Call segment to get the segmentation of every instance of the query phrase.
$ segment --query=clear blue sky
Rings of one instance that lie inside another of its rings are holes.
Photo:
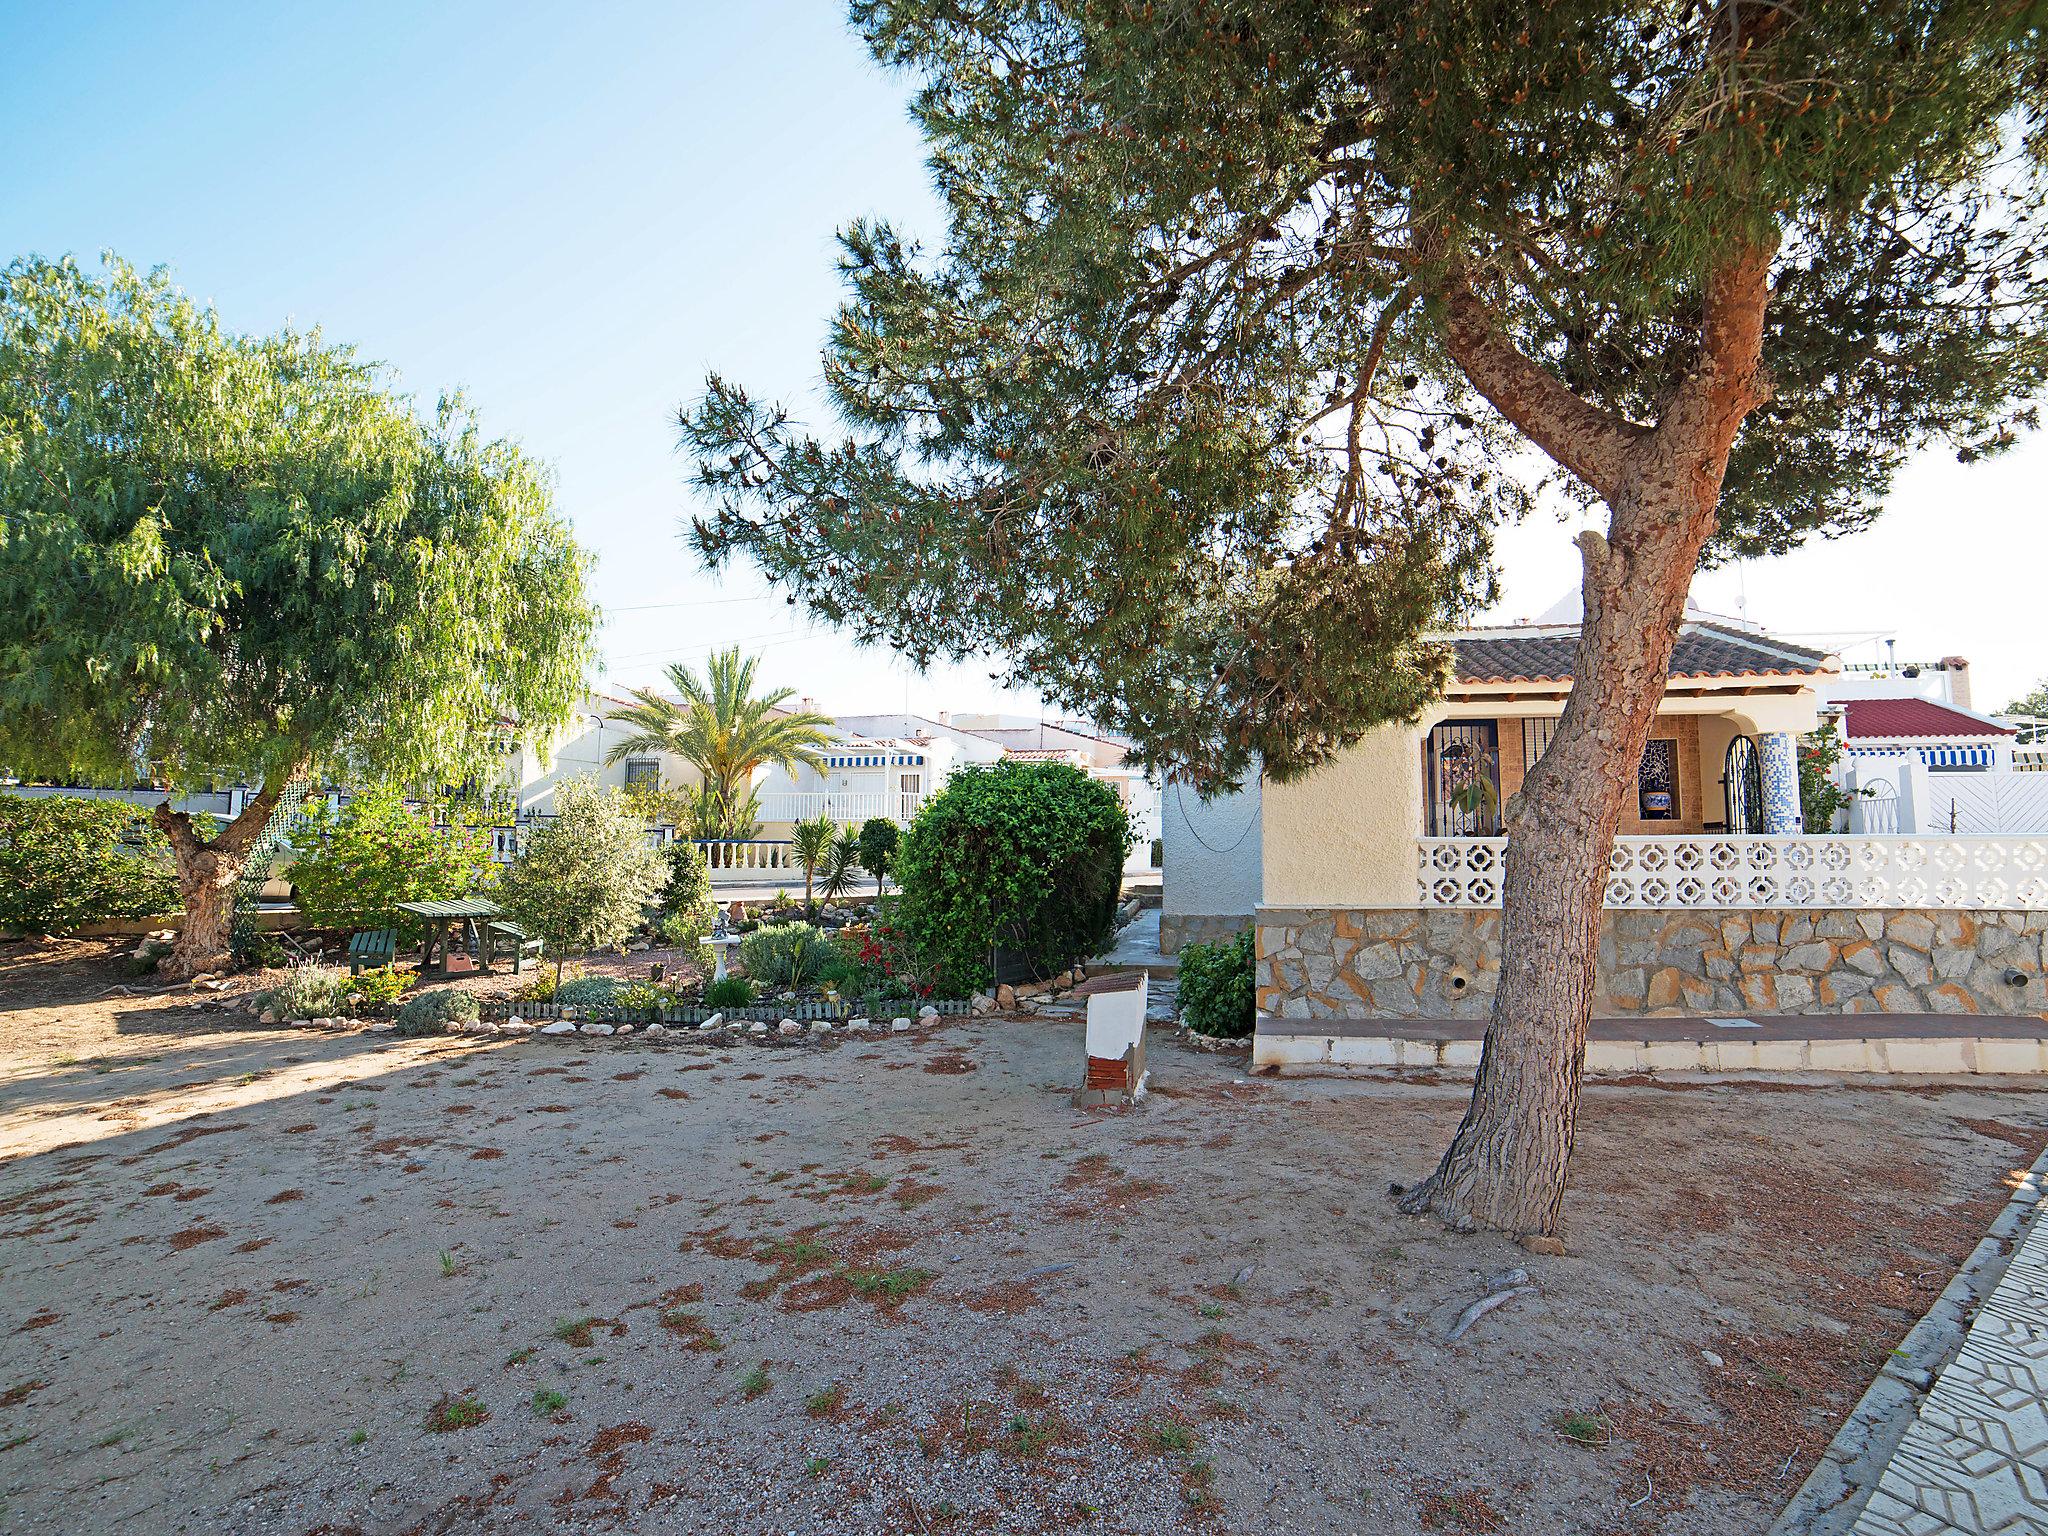
[[[690,502],[671,417],[712,367],[815,411],[818,348],[835,302],[832,231],[853,216],[884,213],[915,233],[937,228],[918,141],[904,113],[911,82],[879,71],[847,28],[839,0],[544,6],[534,4],[152,5],[0,1],[0,255],[118,252],[140,265],[164,264],[238,329],[310,322],[392,364],[420,398],[463,387],[493,432],[516,439],[556,468],[562,508],[597,554],[609,676],[635,683],[730,638],[764,648],[770,676],[848,711],[912,708],[1036,707],[995,693],[980,666],[910,680],[890,658],[813,630],[742,567],[719,583],[698,570],[675,531]],[[1889,515],[1872,534],[1701,582],[1701,599],[1731,610],[1741,589],[1753,618],[1826,644],[1891,632],[1905,655],[1969,654],[1991,705],[2048,671],[2034,587],[2047,550],[2048,450],[2039,444],[1968,473],[1932,457],[1904,479]],[[1577,579],[1567,531],[1545,521],[1505,533],[1506,618],[1539,612]]]

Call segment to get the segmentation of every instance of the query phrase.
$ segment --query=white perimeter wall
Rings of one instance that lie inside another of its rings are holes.
[[[1168,913],[1210,916],[1251,916],[1261,902],[1262,881],[1261,783],[1255,776],[1242,791],[1205,801],[1192,789],[1169,777],[1162,790],[1160,816],[1164,846],[1163,910]]]

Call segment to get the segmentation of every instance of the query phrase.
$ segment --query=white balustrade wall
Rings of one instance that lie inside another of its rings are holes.
[[[760,797],[759,819],[766,822],[791,822],[825,816],[839,823],[858,825],[872,818],[887,818],[905,826],[914,816],[924,796],[919,791],[827,791],[771,792]]]
[[[1610,908],[1662,910],[1715,909],[1854,908],[2021,910],[2048,908],[2048,838],[1812,835],[1689,835],[1618,837],[1610,859],[1605,904]],[[1418,840],[1418,905],[1433,908],[1490,907],[1500,905],[1506,838],[1427,838]]]
[[[703,857],[713,883],[728,883],[762,871],[772,873],[798,869],[791,842],[775,840],[697,840],[694,845]],[[531,819],[518,824],[491,827],[492,858],[501,865],[516,860],[534,823]],[[676,828],[662,824],[646,830],[649,844],[660,849],[677,840]]]

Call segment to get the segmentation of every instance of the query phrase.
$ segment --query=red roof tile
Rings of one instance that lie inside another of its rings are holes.
[[[1925,699],[1915,698],[1876,698],[1844,700],[1845,737],[1852,740],[1895,739],[1939,737],[1981,737],[2016,734],[2013,729]]]

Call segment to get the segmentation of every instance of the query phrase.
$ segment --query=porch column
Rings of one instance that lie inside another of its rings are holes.
[[[1803,830],[1799,783],[1797,744],[1795,736],[1788,732],[1769,732],[1758,737],[1757,742],[1765,833],[1773,835],[1796,834]]]

